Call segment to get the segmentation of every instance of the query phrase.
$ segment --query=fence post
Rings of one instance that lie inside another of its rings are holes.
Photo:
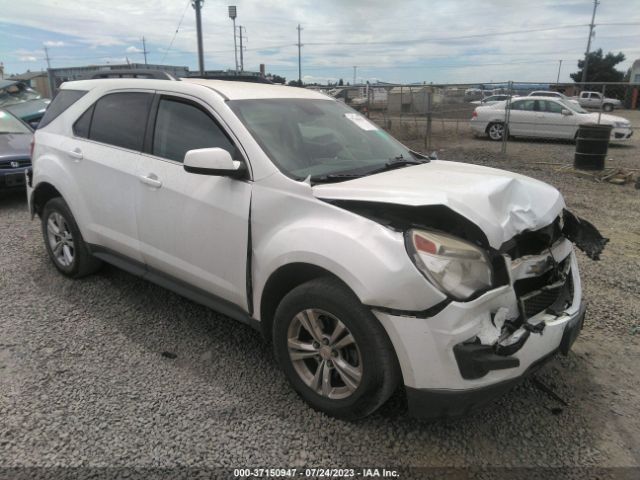
[[[513,94],[513,82],[509,80],[508,85],[508,96],[505,107],[505,122],[503,131],[503,135],[501,149],[501,153],[503,156],[506,155],[507,146],[508,138],[510,114],[510,110],[511,98]]]
[[[432,105],[433,87],[430,87],[427,93],[426,118],[425,146],[425,151],[431,150],[432,146]]]
[[[604,102],[606,90],[606,86],[604,83],[602,86],[601,96],[602,95],[598,117],[598,122],[596,123],[600,124],[601,122],[601,117],[603,110],[604,106]]]

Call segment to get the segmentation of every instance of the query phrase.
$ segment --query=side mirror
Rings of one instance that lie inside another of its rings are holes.
[[[561,112],[563,116],[569,116],[573,114],[569,111],[571,110],[566,109],[562,109],[562,111]]]
[[[233,178],[242,178],[245,174],[246,168],[242,162],[233,160],[228,151],[221,148],[206,148],[191,150],[187,151],[184,158],[183,165],[186,172],[204,175],[225,176]]]

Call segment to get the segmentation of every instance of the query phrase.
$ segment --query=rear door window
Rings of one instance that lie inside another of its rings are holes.
[[[95,141],[137,151],[142,151],[146,124],[153,97],[152,93],[136,92],[111,93],[99,99],[95,104],[89,131],[89,138]]]
[[[87,93],[87,91],[64,89],[66,90],[60,90],[47,108],[45,114],[38,124],[38,128],[43,128],[60,115],[79,99]]]

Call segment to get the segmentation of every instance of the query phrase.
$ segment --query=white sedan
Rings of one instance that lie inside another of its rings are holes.
[[[590,123],[598,123],[612,126],[611,141],[623,141],[629,139],[632,135],[633,131],[630,123],[627,119],[613,115],[588,112],[581,107],[561,99],[550,97],[524,97],[511,101],[509,111],[509,136],[536,137],[566,139],[575,139],[579,125]],[[505,130],[505,118],[507,102],[501,102],[493,105],[477,107],[474,111],[470,122],[472,131],[477,135],[486,135],[492,140],[498,141],[502,140]]]

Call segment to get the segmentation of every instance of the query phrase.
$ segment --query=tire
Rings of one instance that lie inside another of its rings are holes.
[[[369,415],[386,402],[398,386],[401,376],[399,365],[390,341],[381,324],[345,285],[333,278],[326,277],[312,280],[295,288],[284,297],[276,311],[273,328],[273,342],[276,359],[293,387],[302,398],[315,409],[338,418],[353,420]],[[313,333],[311,324],[321,328]],[[329,384],[325,390],[325,378]],[[323,346],[322,340],[329,344]],[[332,338],[338,331],[342,332]]]
[[[489,138],[494,141],[502,141],[505,133],[505,125],[501,122],[491,122],[487,127],[486,131]]]
[[[614,108],[613,104],[604,104],[603,107],[603,111],[608,112],[610,112],[614,110]]]
[[[48,201],[43,208],[41,219],[42,229],[45,246],[51,260],[56,268],[64,275],[71,278],[80,278],[96,272],[103,264],[100,260],[92,256],[65,201],[59,196]]]

